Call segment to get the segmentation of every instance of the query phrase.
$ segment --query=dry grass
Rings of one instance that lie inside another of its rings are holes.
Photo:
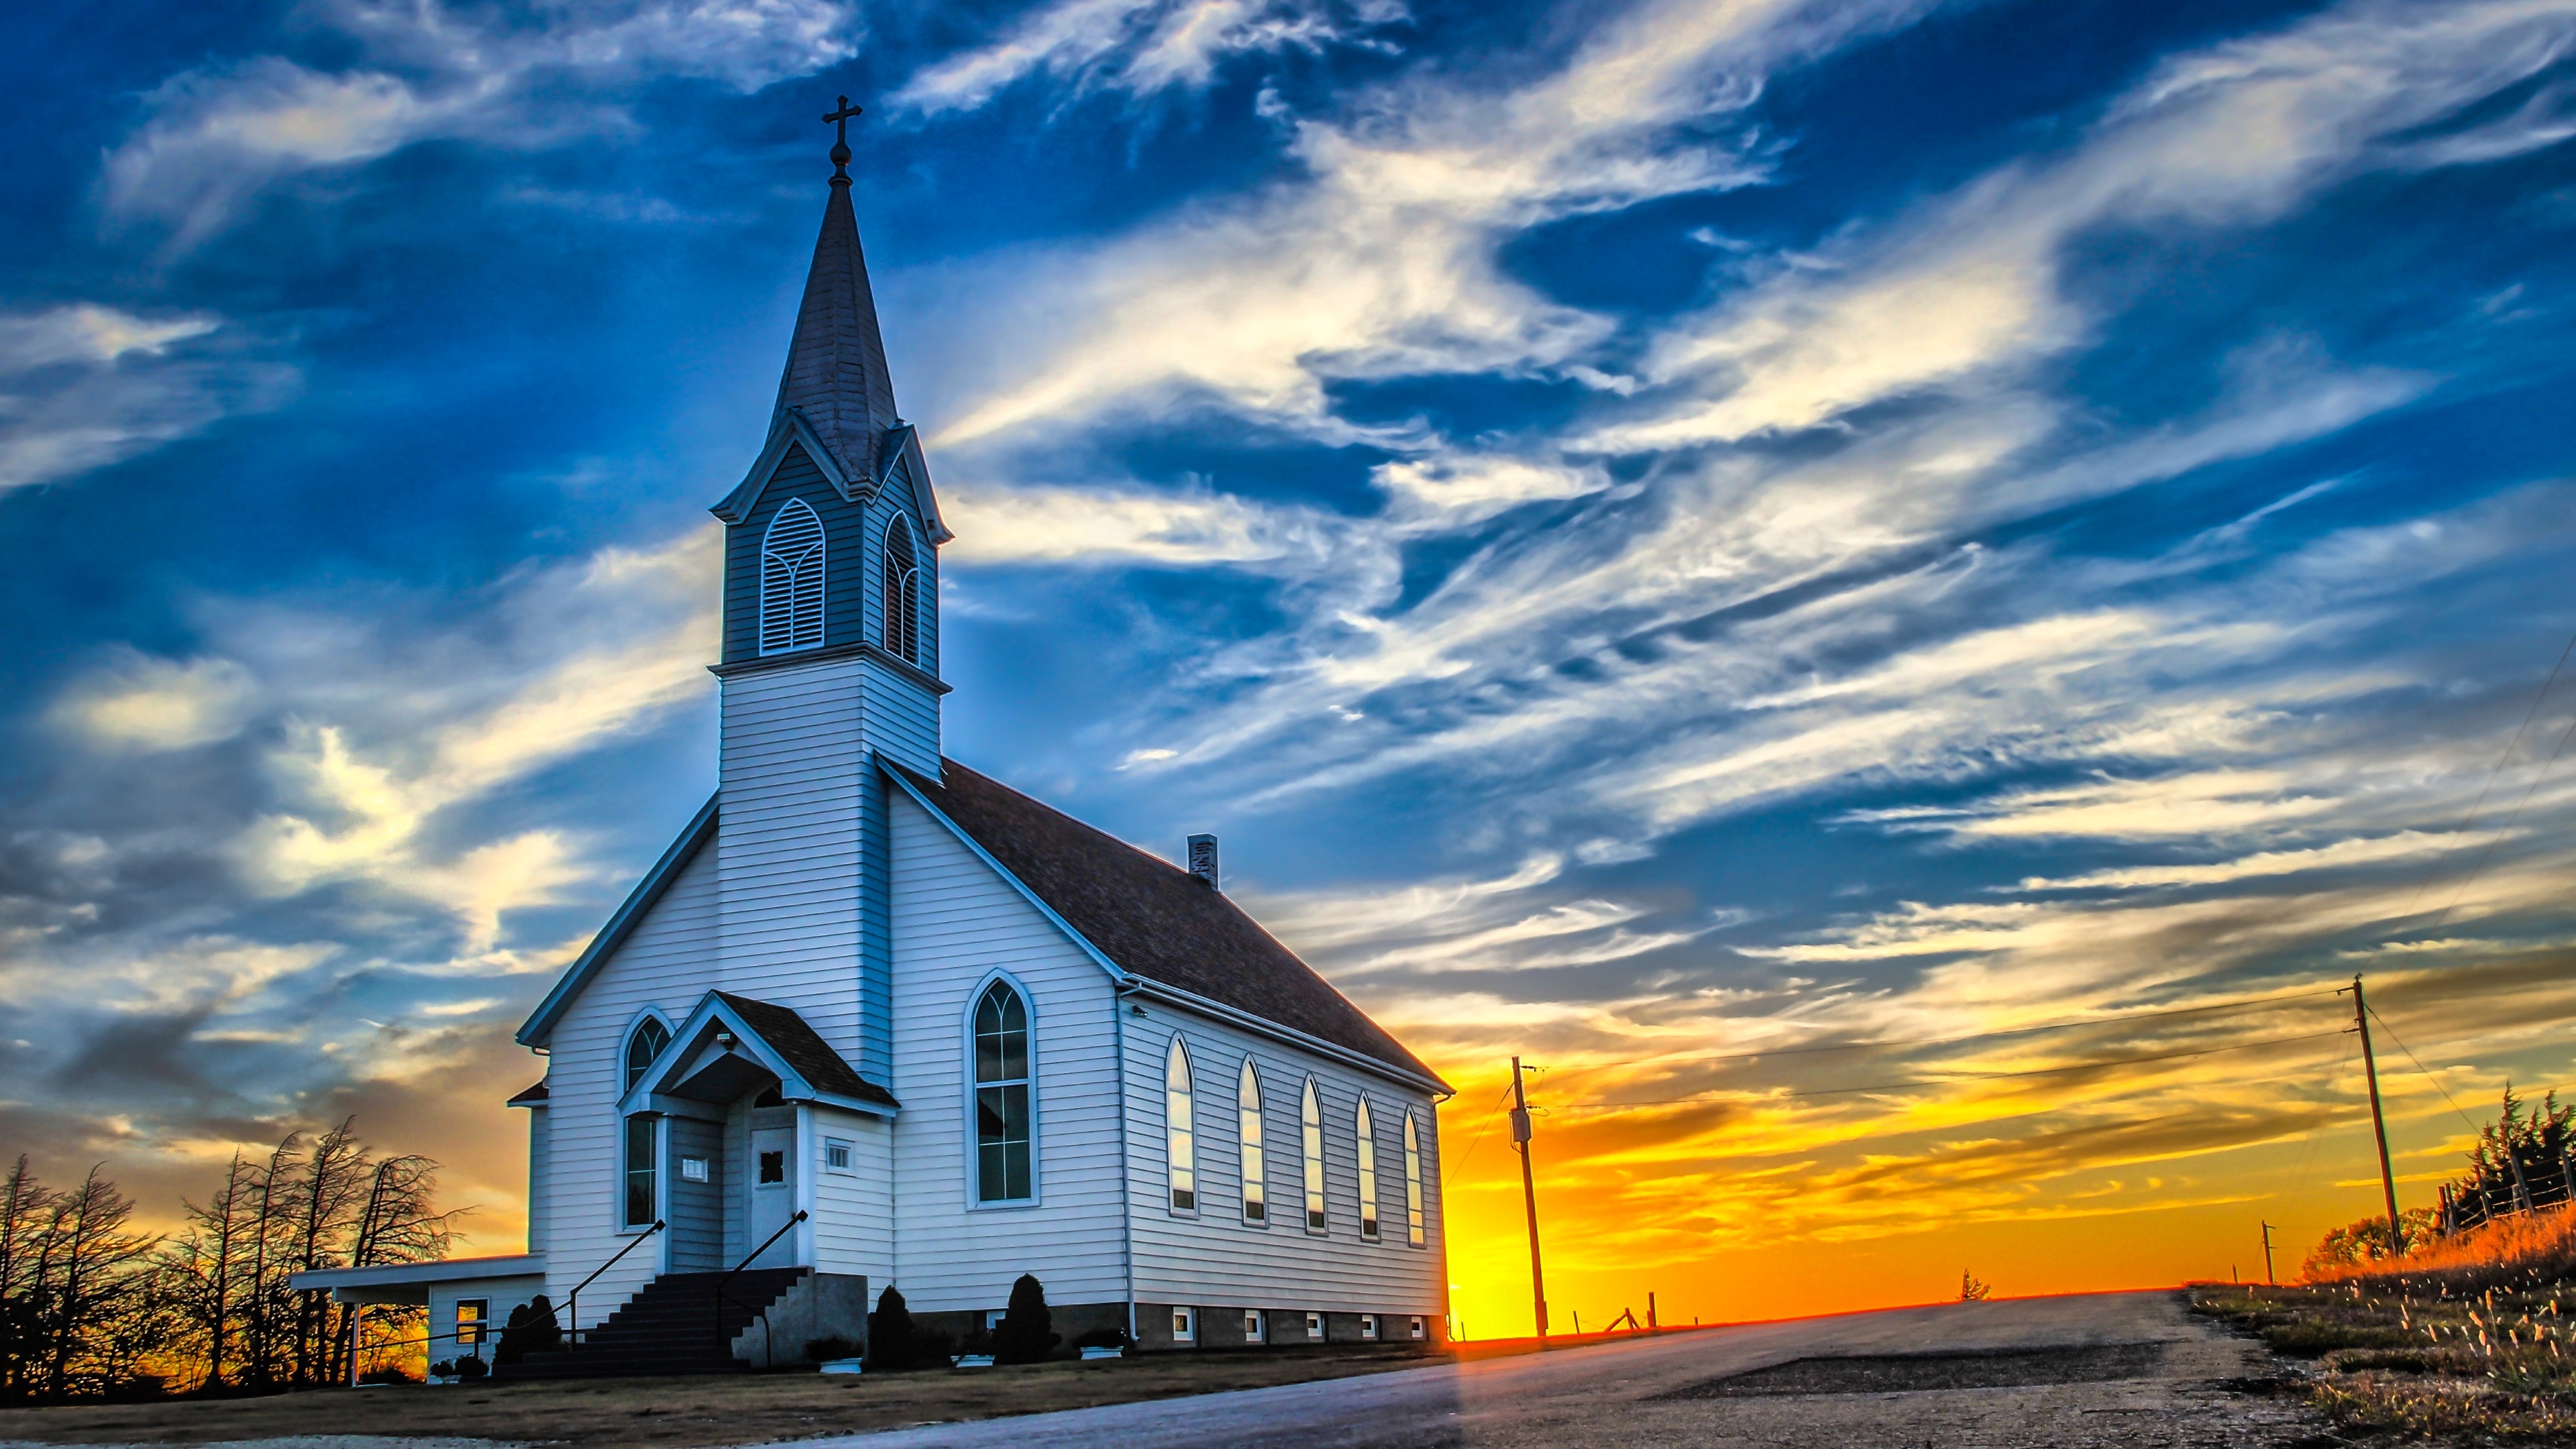
[[[2563,1207],[2492,1222],[2472,1231],[2425,1245],[2398,1258],[2353,1265],[2321,1275],[2316,1281],[2377,1287],[2399,1279],[2414,1291],[2449,1292],[2452,1296],[2472,1295],[2495,1289],[2576,1282],[2576,1208]]]
[[[1451,1361],[1446,1353],[1391,1346],[1153,1355],[1134,1359],[832,1378],[813,1373],[327,1390],[263,1398],[76,1406],[0,1411],[0,1443],[192,1444],[311,1435],[392,1435],[561,1444],[576,1449],[693,1449],[697,1446],[759,1443],[1121,1403],[1373,1373]]]

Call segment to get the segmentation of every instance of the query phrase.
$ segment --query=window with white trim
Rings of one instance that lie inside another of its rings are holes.
[[[670,1028],[658,1018],[648,1016],[636,1024],[631,1031],[624,1051],[622,1091],[631,1091],[642,1079],[651,1063],[667,1045],[671,1036]]]
[[[1306,1230],[1312,1234],[1324,1234],[1329,1230],[1326,1203],[1321,1109],[1316,1084],[1309,1078],[1304,1087],[1301,1105],[1301,1139]]]
[[[979,999],[973,1019],[973,1063],[977,1134],[977,1201],[985,1203],[1024,1201],[1034,1197],[1029,1029],[1026,1003],[1007,982],[995,980]]]
[[[817,513],[803,499],[790,499],[773,517],[762,540],[759,627],[759,652],[764,655],[818,647],[824,642],[825,534]]]
[[[1419,1315],[1410,1317],[1409,1324],[1409,1337],[1415,1340],[1424,1340],[1427,1335],[1425,1318]]]
[[[1247,1224],[1266,1227],[1266,1167],[1262,1131],[1262,1086],[1254,1062],[1247,1056],[1241,1066],[1238,1084],[1238,1121],[1242,1168],[1242,1217]]]
[[[1366,1241],[1378,1241],[1379,1235],[1377,1163],[1371,1112],[1367,1099],[1363,1094],[1357,1105],[1354,1122],[1357,1143],[1360,1227],[1361,1238]]]
[[[1196,1316],[1194,1310],[1187,1307],[1173,1307],[1172,1312],[1172,1338],[1177,1343],[1195,1343]]]
[[[1196,1209],[1193,1098],[1189,1061],[1182,1038],[1175,1033],[1168,1048],[1165,1069],[1167,1156],[1169,1207],[1174,1213],[1194,1213]]]
[[[1403,1138],[1408,1239],[1410,1246],[1421,1247],[1427,1243],[1423,1197],[1422,1167],[1416,1118],[1409,1109],[1405,1117]]]
[[[883,648],[908,662],[919,663],[919,577],[918,558],[907,521],[898,516],[887,526],[882,553]]]
[[[1376,1341],[1380,1335],[1379,1316],[1373,1313],[1360,1314],[1360,1337],[1365,1341]]]
[[[1245,1342],[1249,1345],[1260,1345],[1267,1342],[1266,1315],[1260,1309],[1245,1309],[1243,1315],[1243,1332]]]
[[[1307,1337],[1311,1340],[1320,1341],[1326,1338],[1325,1314],[1311,1311],[1305,1314]]]
[[[647,1114],[635,1114],[626,1118],[624,1125],[623,1207],[622,1224],[630,1228],[648,1227],[656,1220],[657,1192],[657,1117]]]
[[[838,1175],[855,1176],[854,1144],[848,1140],[826,1137],[823,1141],[823,1167],[825,1172]]]

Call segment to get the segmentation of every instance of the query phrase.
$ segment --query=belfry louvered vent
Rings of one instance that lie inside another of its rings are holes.
[[[883,648],[908,662],[919,663],[919,567],[909,527],[898,517],[887,526],[883,554]]]
[[[820,646],[824,642],[825,540],[822,525],[814,510],[801,499],[792,499],[776,513],[763,539],[762,556],[759,651],[765,655]]]

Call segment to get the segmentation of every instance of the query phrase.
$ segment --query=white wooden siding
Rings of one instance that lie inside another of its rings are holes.
[[[712,1271],[731,1266],[723,1256],[726,1217],[720,1166],[727,1158],[724,1122],[674,1117],[666,1123],[667,1158],[662,1189],[669,1242],[663,1252],[670,1271]],[[712,1170],[705,1183],[684,1182],[679,1173],[679,1160],[683,1155],[708,1158]]]
[[[679,1020],[712,984],[718,943],[716,844],[704,846],[567,1009],[550,1035],[547,1169],[542,1184],[532,1184],[532,1202],[543,1204],[548,1293],[560,1304],[567,1290],[631,1241],[617,1223],[622,1201],[619,1123],[614,1106],[622,1092],[622,1052],[627,1029],[645,1007],[656,1007],[672,1020]],[[581,1326],[593,1326],[661,1270],[666,1243],[636,1249],[581,1295]]]
[[[812,1196],[812,1253],[808,1261],[820,1272],[867,1276],[873,1294],[894,1277],[894,1251],[892,1129],[883,1119],[819,1107],[808,1110],[805,1156]],[[828,1137],[852,1143],[852,1175],[836,1175],[825,1168],[824,1139]]]
[[[529,1168],[527,1202],[527,1250],[532,1256],[547,1251],[545,1207],[548,1199],[550,1132],[550,1112],[547,1106],[539,1105],[529,1109]]]
[[[757,672],[728,679],[724,685],[718,855],[722,884],[721,979],[725,989],[797,1010],[826,1042],[855,1061],[861,1045],[858,1012],[861,790],[876,787],[866,762],[860,695],[863,685],[856,659],[846,658]]]
[[[904,1106],[895,1128],[896,1284],[915,1312],[1001,1308],[1018,1274],[1035,1272],[1056,1304],[1124,1301],[1115,997],[1106,973],[994,871],[908,797],[898,795],[891,803],[894,1092]],[[1030,999],[1034,1092],[1036,1207],[973,1207],[966,1015],[972,998],[996,969],[1008,972]]]
[[[1447,1302],[1434,1104],[1418,1092],[1173,1007],[1147,1001],[1145,1016],[1125,1016],[1130,1194],[1136,1300],[1221,1310],[1246,1307],[1323,1312],[1442,1315]],[[1170,1211],[1166,1180],[1162,1065],[1176,1030],[1185,1041],[1194,1070],[1197,1214],[1183,1217]],[[1269,1226],[1247,1226],[1242,1219],[1240,1131],[1233,1105],[1240,1066],[1249,1053],[1261,1075]],[[1309,1076],[1317,1083],[1322,1115],[1328,1233],[1320,1238],[1305,1231],[1300,1100]],[[1360,1237],[1355,1109],[1362,1090],[1371,1100],[1378,1165],[1380,1238],[1372,1243]],[[1421,1131],[1426,1246],[1408,1246],[1403,1205],[1402,1120],[1410,1108]]]
[[[940,704],[938,695],[878,659],[863,658],[857,662],[866,680],[865,733],[870,743],[888,757],[917,772],[937,779],[939,772],[940,730]]]

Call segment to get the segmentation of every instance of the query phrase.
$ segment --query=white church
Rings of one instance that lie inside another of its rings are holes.
[[[747,475],[713,510],[726,525],[718,788],[516,1034],[544,1065],[543,1079],[511,1100],[530,1120],[528,1253],[514,1257],[302,1274],[346,1301],[427,1304],[432,1359],[480,1355],[510,1310],[543,1292],[577,1344],[544,1372],[678,1370],[800,1360],[813,1339],[862,1340],[876,1295],[896,1286],[918,1323],[959,1336],[997,1319],[1021,1273],[1042,1281],[1060,1333],[1120,1328],[1144,1350],[1441,1339],[1447,1307],[1436,1110],[1450,1088],[1226,897],[1212,837],[1190,836],[1183,869],[943,757],[938,547],[948,541],[916,432],[898,417],[852,206],[843,140],[765,446]]]

